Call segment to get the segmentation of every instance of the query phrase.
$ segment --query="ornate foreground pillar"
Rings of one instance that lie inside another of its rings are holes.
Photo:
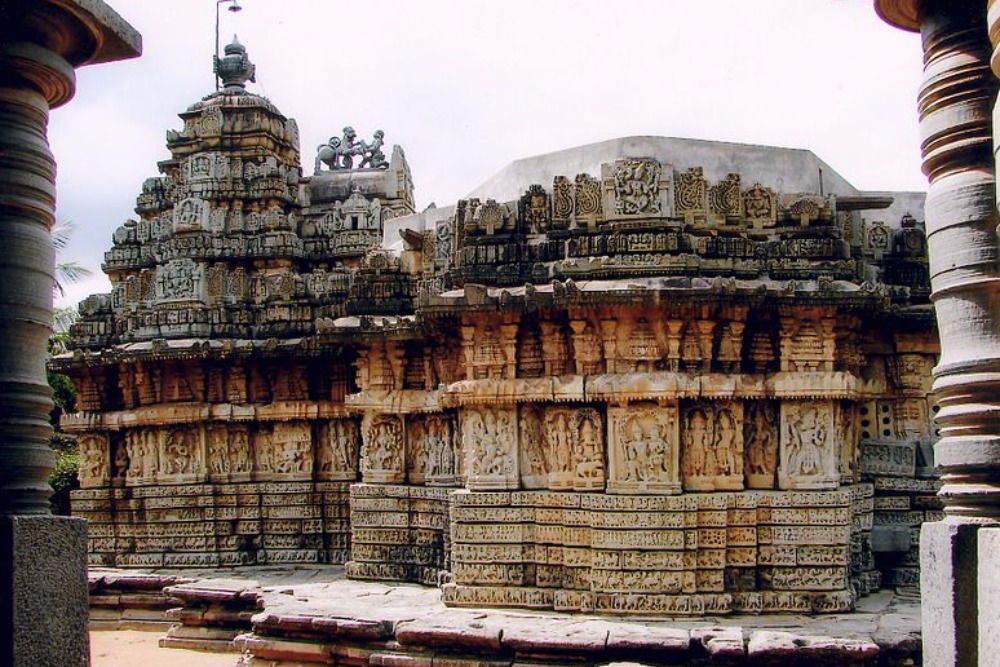
[[[997,620],[1000,615],[1000,598],[986,585],[996,552],[988,553],[980,542],[1000,528],[1000,465],[1000,247],[997,234],[996,187],[993,154],[994,125],[992,119],[998,81],[991,72],[986,0],[876,0],[876,8],[887,21],[905,29],[920,29],[924,53],[924,80],[919,96],[923,167],[930,181],[925,211],[934,302],[941,340],[941,359],[933,374],[941,438],[934,451],[942,475],[946,520],[923,525],[921,536],[921,573],[924,664],[947,667],[999,663]]]
[[[50,236],[55,204],[55,165],[47,143],[48,110],[69,100],[74,92],[76,66],[134,57],[140,52],[140,36],[100,0],[0,0],[0,665],[89,665],[87,632],[86,525],[82,520],[50,516],[48,476],[53,466],[48,415],[53,403],[44,372],[52,320],[53,250]]]

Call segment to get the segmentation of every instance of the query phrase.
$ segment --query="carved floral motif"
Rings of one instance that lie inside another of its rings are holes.
[[[675,195],[675,205],[677,214],[692,222],[697,218],[704,218],[706,214],[707,202],[707,182],[704,177],[702,167],[693,167],[677,175]]]

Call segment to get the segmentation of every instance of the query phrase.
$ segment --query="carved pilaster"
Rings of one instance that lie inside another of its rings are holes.
[[[501,342],[506,358],[504,377],[509,378],[515,378],[517,375],[517,357],[516,353],[518,326],[517,324],[508,324],[499,326],[501,338]]]
[[[606,363],[606,373],[617,373],[617,320],[605,319],[600,321],[603,350]]]
[[[682,332],[684,325],[684,320],[671,319],[666,322],[667,332],[667,357],[669,370],[676,372],[679,368],[681,353],[681,348]]]
[[[461,326],[461,333],[462,337],[461,344],[466,375],[466,379],[471,380],[475,379],[474,363],[475,347],[475,326]]]

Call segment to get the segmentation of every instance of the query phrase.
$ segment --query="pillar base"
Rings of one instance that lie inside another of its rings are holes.
[[[85,520],[67,517],[21,515],[17,516],[0,516],[0,648],[0,664],[22,667],[57,664],[61,667],[85,667],[89,665],[88,596],[86,569],[87,528]]]
[[[921,531],[920,557],[921,577],[921,605],[923,633],[923,664],[939,667],[966,667],[978,664],[978,610],[977,569],[978,553],[977,534],[983,525],[951,521],[943,521],[923,524]]]

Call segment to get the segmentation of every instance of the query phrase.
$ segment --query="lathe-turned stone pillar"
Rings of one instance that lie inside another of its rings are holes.
[[[47,143],[48,110],[69,100],[75,89],[74,67],[139,55],[140,36],[100,0],[0,0],[0,591],[0,665],[89,665],[87,633],[86,528],[82,520],[50,516],[48,476],[53,466],[48,417],[53,403],[44,371],[52,319],[53,251],[50,235],[55,205],[55,164]]]
[[[982,586],[979,564],[996,557],[979,558],[978,534],[1000,524],[1000,271],[997,229],[996,186],[993,155],[994,127],[992,116],[998,83],[991,70],[986,0],[876,0],[876,8],[885,19],[900,27],[920,30],[924,53],[924,79],[919,96],[923,168],[931,181],[925,207],[933,295],[941,340],[941,359],[933,374],[941,436],[934,453],[942,475],[946,520],[923,525],[921,539],[922,614],[925,665],[980,665],[980,640],[997,641],[987,635],[988,617],[1000,615],[1000,600],[989,600],[988,588]]]

